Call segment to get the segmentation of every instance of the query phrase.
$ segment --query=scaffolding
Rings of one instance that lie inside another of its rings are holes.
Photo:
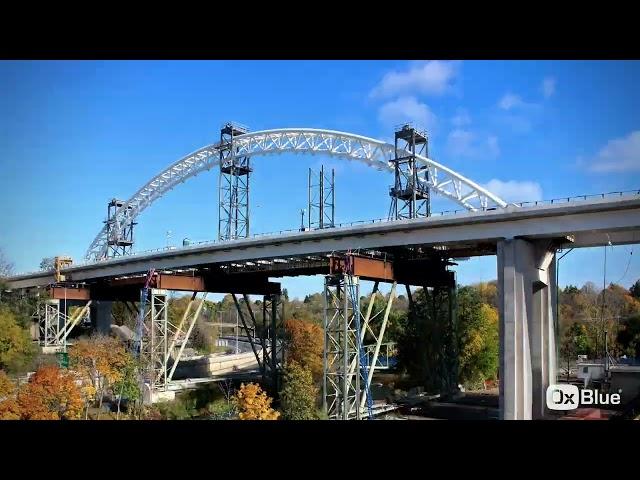
[[[38,308],[40,333],[40,345],[44,347],[54,347],[59,348],[61,345],[58,339],[63,329],[60,306],[60,300],[55,299],[51,300],[47,300],[39,304]]]
[[[314,229],[331,228],[335,226],[335,172],[332,168],[330,174],[325,174],[324,165],[322,165],[319,172],[314,172],[310,167],[308,179],[308,225],[310,230]]]
[[[416,155],[428,157],[428,139],[426,133],[418,130],[408,123],[396,129],[395,134],[395,158],[391,161],[394,167],[395,183],[390,189],[391,204],[388,216],[390,220],[410,219],[430,216],[430,199],[428,170],[426,165],[418,165],[416,161]]]
[[[234,137],[248,133],[248,128],[234,123],[227,123],[221,128],[219,149],[220,159],[219,192],[219,212],[218,239],[222,241],[235,239],[249,236],[249,183],[251,170],[250,163],[250,157],[237,155],[237,149],[234,145]]]
[[[141,296],[148,295],[147,299],[141,298],[141,314],[144,319],[143,326],[144,333],[141,338],[140,347],[141,359],[145,373],[145,381],[149,386],[151,391],[166,390],[167,384],[167,364],[169,340],[168,327],[168,290],[144,288]]]
[[[362,418],[360,405],[362,396],[361,387],[361,358],[359,283],[358,277],[350,275],[337,274],[325,276],[324,303],[324,332],[325,336],[323,362],[323,408],[329,419],[340,419],[345,420]]]
[[[66,314],[66,305],[61,310],[60,299],[48,299],[38,304],[36,315],[39,323],[39,342],[42,347],[49,349],[53,348],[57,351],[66,352],[68,336],[73,329],[82,320],[88,318],[89,314],[89,309],[92,302],[88,301],[85,305],[77,307],[71,316]]]
[[[114,198],[108,204],[108,211],[107,220],[103,222],[106,224],[106,230],[107,244],[106,257],[110,258],[118,256],[130,254],[134,243],[134,226],[138,223],[133,220],[132,213],[132,207],[129,205],[124,206],[126,202]]]

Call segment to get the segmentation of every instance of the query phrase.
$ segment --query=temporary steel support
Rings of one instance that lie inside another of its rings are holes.
[[[166,359],[168,355],[169,338],[168,329],[168,295],[166,290],[156,289],[142,289],[148,292],[148,299],[141,299],[141,309],[144,320],[143,331],[141,342],[141,359],[146,372],[145,379],[152,391],[166,390],[168,376]]]
[[[123,201],[114,198],[108,204],[108,214],[105,222],[107,243],[106,257],[114,257],[131,253],[134,242],[134,227],[137,223],[133,220],[132,207]]]
[[[44,347],[61,347],[59,341],[60,333],[63,331],[62,320],[61,316],[63,315],[60,311],[60,300],[53,300],[49,299],[39,304],[40,345]]]
[[[65,317],[65,321],[63,327],[59,332],[55,340],[66,348],[66,341],[68,336],[75,326],[79,323],[82,318],[87,318],[89,314],[92,301],[88,301],[83,307],[76,309],[72,316]]]
[[[366,394],[370,396],[370,388],[373,375],[376,368],[378,357],[383,340],[387,325],[389,316],[396,293],[396,288],[397,284],[395,281],[392,286],[386,306],[384,310],[384,315],[377,335],[373,336],[376,340],[375,346],[373,346],[373,355],[370,362],[368,362],[368,368],[365,389]],[[360,406],[363,410],[368,399],[363,395]],[[373,335],[373,333],[369,322],[368,321],[367,326]],[[371,301],[373,303],[373,295]],[[373,399],[369,399],[370,403]]]
[[[274,396],[279,390],[279,371],[284,359],[283,344],[280,338],[283,326],[284,310],[284,305],[279,294],[264,295],[262,305],[262,325],[258,326],[258,320],[251,306],[251,302],[247,294],[243,294],[244,304],[252,326],[247,325],[245,313],[235,294],[231,294],[241,321],[262,375],[263,382],[270,383]],[[251,334],[252,329],[258,336],[259,348]]]
[[[193,310],[192,306],[195,301],[196,293],[194,292],[193,296],[188,306],[174,335],[165,360],[165,365],[168,365],[170,357],[173,352],[175,347],[179,345],[179,349],[173,360],[173,363],[167,377],[167,382],[171,382],[176,369],[181,358],[182,354],[194,327],[199,317],[206,300],[207,292],[204,293],[197,307]],[[182,329],[188,323],[186,331]]]
[[[426,133],[419,131],[407,123],[395,131],[395,157],[391,162],[394,168],[395,182],[389,193],[392,199],[389,214],[389,220],[407,219],[430,216],[429,170],[427,166],[417,162],[416,157],[428,157],[428,141]]]
[[[358,277],[340,274],[325,276],[324,301],[324,348],[323,363],[324,367],[323,390],[323,407],[329,419],[358,419],[362,417],[360,408],[361,391],[360,354],[360,322],[359,281]],[[350,365],[355,362],[355,374],[350,372]]]
[[[309,229],[318,229],[335,227],[335,171],[331,168],[331,174],[325,174],[324,165],[322,165],[319,172],[314,172],[310,167],[308,181],[308,223]]]
[[[236,239],[249,236],[249,182],[251,170],[250,157],[239,155],[234,141],[234,137],[245,134],[248,130],[244,127],[231,123],[226,123],[221,130],[220,143],[218,148],[220,169],[219,182],[219,210],[218,239],[223,241]]]
[[[67,337],[80,320],[84,318],[88,315],[91,301],[82,307],[75,310],[72,316],[67,316],[64,311],[61,311],[60,299],[48,299],[38,305],[37,315],[39,324],[39,329],[40,333],[39,337],[41,346],[59,349],[61,351],[66,351],[67,341]]]
[[[276,396],[280,389],[279,367],[284,363],[284,353],[283,342],[281,341],[284,315],[284,306],[281,295],[277,294],[263,296],[263,324],[262,333],[264,349],[263,350],[263,361],[264,371],[263,375],[270,377],[273,392]]]
[[[247,303],[247,298],[244,299],[252,322],[252,327],[248,327],[244,313],[238,300],[236,294],[232,294],[232,298],[236,307],[240,319],[253,352],[256,358],[260,370],[263,371],[264,366],[261,358],[264,347],[261,343],[259,351],[255,343],[255,333],[257,329],[257,324],[249,303]],[[249,332],[253,329],[254,335]]]

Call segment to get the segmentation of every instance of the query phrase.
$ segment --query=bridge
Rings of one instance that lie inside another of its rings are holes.
[[[138,318],[143,354],[148,355],[154,368],[148,377],[152,390],[168,391],[180,352],[173,352],[187,340],[203,304],[196,293],[231,293],[245,331],[256,332],[251,344],[264,378],[276,386],[284,352],[279,351],[282,316],[279,284],[271,279],[299,275],[325,275],[325,367],[323,387],[324,407],[331,418],[361,418],[371,411],[369,387],[378,358],[397,285],[404,285],[411,304],[411,285],[442,291],[449,300],[455,293],[455,276],[448,268],[455,259],[496,254],[500,321],[500,412],[503,419],[544,418],[546,386],[556,379],[556,251],[560,249],[636,243],[640,242],[640,192],[517,205],[509,204],[467,178],[428,157],[427,135],[406,124],[395,131],[395,145],[349,133],[312,129],[283,129],[254,132],[233,123],[222,127],[220,141],[181,158],[144,185],[128,201],[111,200],[108,218],[87,250],[84,263],[59,262],[53,270],[11,276],[8,280],[11,289],[47,288],[51,298],[41,320],[44,329],[63,342],[69,330],[59,303],[62,298],[89,307],[97,330],[109,328],[112,301],[124,301]],[[394,175],[389,216],[381,220],[340,225],[334,223],[331,178],[320,172],[319,202],[311,205],[319,208],[318,223],[299,230],[260,235],[250,234],[249,192],[250,157],[279,153],[318,154],[361,162]],[[215,241],[145,252],[133,252],[133,230],[140,213],[173,188],[211,168],[219,167],[219,236]],[[193,292],[190,305],[177,326],[167,320],[166,306],[168,290]],[[462,210],[440,216],[430,211],[430,194],[445,196]],[[371,314],[380,283],[391,283],[391,293],[379,318]],[[370,305],[360,309],[360,280],[374,281]],[[247,295],[263,295],[262,312],[252,312]],[[443,381],[453,388],[455,373],[452,369]],[[375,345],[363,345],[366,331],[375,338]]]

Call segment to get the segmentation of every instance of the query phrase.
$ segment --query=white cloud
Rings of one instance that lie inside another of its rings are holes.
[[[453,156],[472,157],[496,157],[500,155],[500,150],[497,137],[491,135],[483,139],[476,133],[469,130],[461,129],[455,129],[448,134],[446,147],[448,152]]]
[[[475,134],[468,130],[457,129],[450,132],[447,139],[447,148],[450,153],[455,156],[471,156],[476,152],[473,144],[476,138]]]
[[[419,93],[429,95],[441,95],[451,89],[451,84],[457,73],[458,67],[458,62],[434,60],[435,61],[417,62],[413,63],[407,71],[392,71],[385,74],[381,81],[370,93],[370,97],[388,97],[399,94],[403,95]]]
[[[487,190],[501,198],[503,200],[509,202],[518,202],[542,200],[542,188],[537,182],[525,181],[518,181],[512,180],[506,181],[502,181],[498,179],[493,179],[483,185]]]
[[[545,98],[549,98],[553,95],[554,95],[556,88],[556,79],[553,77],[547,77],[543,80],[541,88]]]
[[[429,130],[435,126],[436,121],[436,117],[426,104],[419,102],[415,97],[407,96],[383,104],[379,109],[378,114],[379,121],[388,126],[395,126],[407,122],[413,122],[416,127]]]
[[[640,130],[636,130],[625,137],[611,140],[605,145],[591,161],[588,169],[593,172],[623,172],[640,171]]]
[[[511,110],[511,109],[525,106],[526,104],[519,95],[514,94],[508,92],[501,98],[498,104],[499,107],[504,110]]]
[[[455,117],[452,117],[451,122],[454,126],[458,127],[462,127],[471,124],[471,118],[469,114],[465,109],[459,108],[456,113]]]

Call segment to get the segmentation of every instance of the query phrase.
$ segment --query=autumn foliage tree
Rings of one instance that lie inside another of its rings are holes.
[[[290,318],[285,321],[285,329],[288,341],[286,357],[288,361],[296,362],[301,367],[306,368],[310,371],[314,381],[318,381],[322,377],[323,371],[323,352],[324,336],[322,328],[318,325],[302,318]]]
[[[103,397],[112,386],[123,379],[129,360],[129,355],[124,346],[118,339],[104,336],[96,336],[80,340],[69,349],[70,367],[76,371],[82,380],[83,384],[82,390],[84,399],[85,411],[94,399],[98,399],[98,408],[101,409]]]
[[[49,420],[76,419],[80,417],[83,409],[83,402],[80,390],[77,385],[75,376],[69,370],[62,370],[54,365],[48,365],[40,368],[31,376],[28,383],[21,387],[17,396],[17,401],[22,419],[31,420]]]
[[[277,420],[281,414],[277,411],[270,407],[273,399],[267,396],[266,392],[262,391],[261,387],[255,383],[243,384],[236,394],[234,399],[236,407],[239,413],[238,415],[241,420]]]
[[[30,362],[35,353],[34,348],[31,342],[28,331],[20,326],[14,313],[6,306],[0,304],[0,368],[9,371],[19,371]]]
[[[8,377],[4,371],[0,370],[0,420],[20,420],[20,409],[15,397],[16,389],[14,382]]]

